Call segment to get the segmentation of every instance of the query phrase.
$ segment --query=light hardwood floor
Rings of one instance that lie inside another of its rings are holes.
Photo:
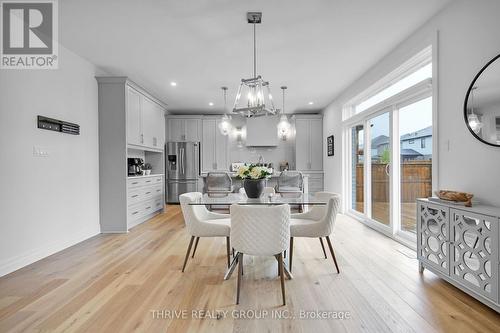
[[[0,332],[42,331],[71,332],[127,332],[131,331],[152,332],[308,332],[500,332],[500,315],[481,304],[428,271],[419,275],[414,252],[384,236],[344,216],[339,216],[332,239],[341,271],[338,275],[330,258],[324,259],[319,241],[315,239],[296,239],[293,266],[294,279],[286,281],[287,305],[282,307],[276,259],[272,258],[246,258],[240,305],[235,307],[236,274],[228,281],[222,280],[226,265],[225,239],[201,239],[195,258],[189,260],[185,273],[180,271],[189,238],[184,229],[182,215],[178,206],[169,206],[167,212],[123,235],[100,235],[15,272],[0,279]],[[348,311],[351,318],[342,320],[273,319],[270,314],[299,315],[301,310]],[[220,319],[197,319],[191,317],[191,310],[219,310]],[[266,316],[262,319],[235,319],[232,315],[253,315],[246,310],[261,310],[255,315]],[[169,311],[185,310],[186,319],[167,319]],[[228,311],[226,318],[222,311]]]

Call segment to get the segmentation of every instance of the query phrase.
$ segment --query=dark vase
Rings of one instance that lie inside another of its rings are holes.
[[[245,179],[243,183],[244,188],[247,196],[249,198],[260,198],[265,186],[265,179],[260,179],[256,180],[250,179]]]

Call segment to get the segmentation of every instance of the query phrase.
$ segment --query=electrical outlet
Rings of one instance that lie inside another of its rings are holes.
[[[49,153],[47,149],[42,147],[37,146],[33,146],[33,156],[36,157],[48,157],[49,155]]]

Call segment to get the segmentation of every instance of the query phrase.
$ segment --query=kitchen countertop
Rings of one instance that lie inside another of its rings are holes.
[[[303,175],[307,176],[307,174],[322,174],[325,172],[321,171],[301,171]],[[281,172],[274,172],[271,176],[271,178],[274,178],[279,177],[280,173]],[[236,177],[238,173],[234,172],[228,172],[228,174],[232,177]],[[209,173],[202,173],[200,176],[204,178],[208,176],[206,175]],[[292,170],[290,171],[295,171],[293,170]]]
[[[163,174],[152,174],[148,175],[144,175],[134,176],[130,176],[126,177],[129,179],[144,178],[152,177],[163,176],[164,176]]]

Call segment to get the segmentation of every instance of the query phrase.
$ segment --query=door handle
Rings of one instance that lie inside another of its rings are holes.
[[[184,165],[184,148],[181,148],[180,151],[180,159],[181,173],[185,174]]]

